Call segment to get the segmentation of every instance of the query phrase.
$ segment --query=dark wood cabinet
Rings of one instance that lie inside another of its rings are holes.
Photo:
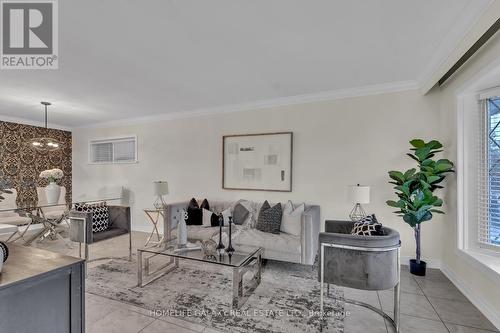
[[[31,333],[85,333],[85,300],[84,283],[85,277],[84,260],[39,249],[9,244],[9,257],[0,274],[0,332]]]

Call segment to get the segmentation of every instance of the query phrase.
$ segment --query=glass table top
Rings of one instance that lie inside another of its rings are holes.
[[[139,249],[139,251],[158,255],[162,255],[210,263],[233,267],[240,267],[256,255],[262,248],[253,248],[248,251],[241,251],[237,250],[231,254],[229,254],[223,250],[220,253],[213,256],[206,256],[202,249],[179,249],[175,246],[162,247],[164,248],[152,247]]]
[[[107,197],[105,198],[101,198],[83,199],[75,200],[69,203],[46,204],[15,207],[0,207],[0,212],[17,211],[24,211],[35,210],[39,208],[61,207],[61,209],[74,206],[76,204],[94,203],[98,202],[109,201],[114,201],[123,199],[123,197]]]

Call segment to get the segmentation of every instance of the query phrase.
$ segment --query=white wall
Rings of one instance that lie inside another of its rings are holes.
[[[133,225],[135,229],[149,228],[148,223],[141,209],[150,207],[153,201],[152,180],[168,179],[171,193],[167,198],[170,202],[187,200],[194,196],[211,200],[244,198],[256,200],[284,201],[289,200],[320,204],[322,212],[322,219],[345,219],[353,205],[348,201],[347,192],[348,185],[359,183],[372,185],[372,203],[365,207],[369,213],[376,213],[382,223],[398,229],[402,233],[403,256],[414,256],[414,243],[412,229],[391,213],[392,209],[385,205],[385,201],[392,198],[392,187],[388,182],[387,170],[412,167],[411,160],[404,155],[409,147],[408,140],[417,137],[442,139],[437,120],[439,111],[436,96],[432,95],[422,98],[416,90],[389,94],[345,99],[251,111],[172,120],[113,128],[91,129],[78,129],[74,131],[73,190],[75,197],[83,193],[95,193],[96,189],[105,185],[123,184],[132,191]],[[221,186],[222,136],[228,134],[259,133],[277,131],[294,131],[293,191],[289,193],[222,190]],[[129,134],[137,134],[139,164],[117,165],[88,165],[88,140]],[[423,255],[439,263],[442,251],[441,239],[443,222],[437,219],[423,226]]]
[[[488,274],[488,270],[476,262],[469,260],[458,249],[457,211],[460,207],[458,206],[457,189],[456,181],[452,180],[448,185],[446,193],[446,198],[450,207],[450,213],[444,221],[444,231],[447,237],[443,237],[443,251],[442,269],[460,288],[471,300],[496,326],[500,328],[500,280],[498,275]],[[440,124],[443,134],[447,138],[444,143],[451,148],[447,152],[450,159],[457,160],[457,97],[462,93],[464,88],[477,78],[487,68],[500,57],[500,36],[497,35],[443,87],[434,91],[439,94],[441,101],[441,117]],[[474,161],[464,161],[469,164]],[[457,170],[458,174],[462,170]]]

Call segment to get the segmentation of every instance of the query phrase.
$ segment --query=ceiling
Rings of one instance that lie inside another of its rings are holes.
[[[294,96],[336,91],[382,84],[417,83],[442,61],[490,4],[492,0],[327,0],[323,1],[287,0],[222,0],[200,1],[196,0],[98,1],[59,0],[59,70],[0,70],[0,118],[22,118],[35,121],[42,120],[42,108],[39,102],[46,99],[54,104],[49,110],[49,122],[60,126],[75,127],[148,116],[175,115],[201,110],[245,104]]]

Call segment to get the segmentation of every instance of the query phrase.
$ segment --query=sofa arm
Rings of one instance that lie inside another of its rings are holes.
[[[91,244],[93,243],[92,222],[92,212],[82,212],[71,210],[69,213],[70,226],[69,231],[69,236],[70,240],[75,242]],[[84,229],[86,225],[86,238],[85,233]]]
[[[130,207],[124,206],[108,206],[109,212],[109,228],[117,228],[125,230],[129,232],[131,231],[131,216]]]
[[[169,223],[172,229],[176,228],[178,223],[180,222],[180,215],[181,211],[186,209],[189,203],[188,201],[184,201],[186,202],[182,202],[170,203],[165,206],[167,219],[166,218],[166,223]]]
[[[311,265],[314,263],[315,257],[318,251],[318,237],[320,230],[320,206],[309,206],[305,211],[302,216],[301,223],[301,263],[307,265]]]

